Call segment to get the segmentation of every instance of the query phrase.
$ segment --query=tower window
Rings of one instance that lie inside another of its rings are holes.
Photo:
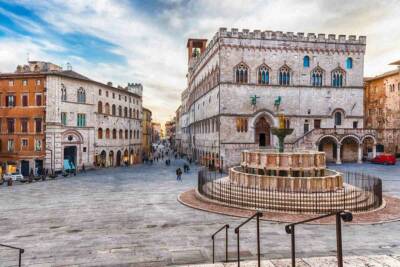
[[[310,60],[309,56],[304,56],[303,61],[303,67],[308,68],[310,65]]]

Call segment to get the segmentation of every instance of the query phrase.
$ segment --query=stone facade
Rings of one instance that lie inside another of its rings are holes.
[[[182,93],[181,132],[188,134],[186,150],[198,160],[210,164],[215,164],[223,168],[237,164],[240,159],[240,151],[244,149],[253,149],[261,147],[276,147],[278,139],[271,135],[270,128],[277,126],[278,118],[273,102],[280,96],[282,100],[281,109],[287,119],[287,126],[294,129],[294,133],[286,138],[288,147],[305,147],[304,136],[310,135],[314,141],[311,145],[314,149],[326,150],[325,146],[332,146],[331,155],[339,164],[341,157],[334,156],[343,143],[331,141],[319,143],[320,139],[312,134],[313,129],[348,129],[349,134],[363,127],[363,73],[366,38],[353,36],[313,34],[308,35],[267,31],[264,32],[232,29],[231,31],[221,28],[207,46],[205,39],[189,39],[187,45],[189,58],[187,80],[187,89]],[[345,149],[354,155],[344,153],[345,160],[360,161],[359,155],[360,143],[352,138],[352,146]],[[344,151],[339,151],[338,155],[342,155]],[[184,143],[182,133],[182,148]]]
[[[143,108],[142,127],[142,148],[143,154],[142,152],[142,157],[147,158],[149,158],[150,154],[152,151],[152,112],[148,109],[147,108]]]
[[[366,114],[365,127],[376,129],[377,133],[378,148],[378,152],[382,152],[400,154],[400,72],[400,62],[392,63],[398,67],[396,70],[390,71],[372,78],[365,78],[365,112]]]
[[[110,83],[106,85],[89,79],[71,70],[56,72],[47,75],[46,132],[46,168],[58,171],[66,169],[66,161],[71,161],[79,169],[84,166],[88,168],[95,166],[104,167],[138,163],[140,161],[141,145],[142,86],[138,84],[128,84],[127,88],[113,87]]]

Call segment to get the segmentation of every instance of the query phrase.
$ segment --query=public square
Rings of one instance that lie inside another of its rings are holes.
[[[132,167],[109,168],[91,171],[66,178],[28,184],[17,184],[11,187],[1,186],[0,191],[1,195],[0,242],[24,248],[23,261],[24,266],[159,266],[204,263],[211,263],[211,234],[224,224],[229,223],[233,228],[244,219],[215,214],[189,208],[179,203],[177,198],[180,193],[196,186],[198,168],[191,164],[190,174],[183,174],[183,182],[176,181],[175,169],[183,164],[181,160],[173,160],[170,167],[161,162],[150,165],[143,164]],[[365,225],[344,225],[343,230],[344,255],[383,255],[400,254],[400,223],[392,222],[383,224]],[[333,225],[308,225],[297,228],[297,256],[306,257],[335,255],[335,229]],[[261,222],[261,250],[263,259],[288,258],[290,254],[290,236],[285,233],[284,224]],[[400,166],[389,166],[365,164],[344,164],[339,166],[333,165],[329,167],[338,169],[366,172],[383,178],[384,193],[400,197]],[[256,245],[254,223],[242,229],[241,236],[242,258],[255,259]],[[15,266],[17,262],[17,253],[1,247],[0,266]],[[230,228],[229,251],[233,260],[236,254],[236,237]],[[223,259],[223,240],[218,238],[216,242],[217,259]]]

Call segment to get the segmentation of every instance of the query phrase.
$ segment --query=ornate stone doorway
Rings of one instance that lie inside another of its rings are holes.
[[[261,147],[271,146],[271,141],[270,126],[265,117],[260,117],[262,118],[259,118],[255,126],[255,142]]]

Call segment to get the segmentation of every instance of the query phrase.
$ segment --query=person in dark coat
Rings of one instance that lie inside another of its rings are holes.
[[[176,171],[177,179],[177,181],[182,181],[182,177],[181,179],[182,173],[182,171],[179,167]]]

